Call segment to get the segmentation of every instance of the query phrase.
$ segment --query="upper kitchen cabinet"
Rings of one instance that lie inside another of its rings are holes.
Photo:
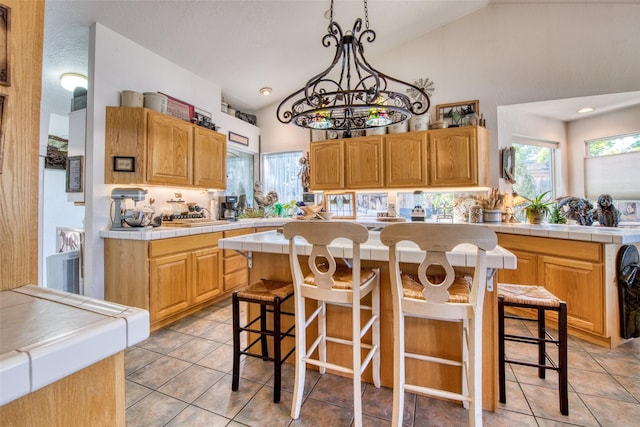
[[[310,184],[312,190],[327,190],[340,189],[345,187],[344,172],[344,140],[337,140],[335,141],[329,141],[315,142],[310,144]]]
[[[107,107],[105,138],[105,184],[147,184],[212,188],[226,188],[226,140],[224,135],[192,124],[176,118],[147,109],[122,107]],[[132,163],[126,158],[133,158]]]
[[[426,151],[427,143],[427,132],[412,132],[408,133],[389,134],[385,138],[385,178],[386,186],[390,188],[399,188],[426,187],[428,183],[427,164],[427,155]]]
[[[379,188],[384,186],[383,175],[383,141],[382,137],[376,136],[353,139],[347,139],[344,141],[345,147],[345,174],[346,188],[352,189],[375,188]]]
[[[488,142],[488,132],[486,128],[478,127],[462,127],[428,131],[429,187],[484,186],[488,186],[489,173]]]
[[[153,184],[184,185],[193,184],[193,129],[189,123],[172,117],[165,114],[147,111],[147,171],[146,178],[148,183]]]
[[[226,187],[226,140],[224,135],[201,127],[194,128],[194,185],[200,187],[215,188],[220,189]]]

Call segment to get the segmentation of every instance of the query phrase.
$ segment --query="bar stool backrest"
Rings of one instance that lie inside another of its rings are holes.
[[[369,237],[369,233],[365,226],[356,223],[335,221],[299,221],[285,224],[283,231],[284,236],[289,240],[290,252],[290,262],[293,276],[294,286],[298,292],[302,292],[304,296],[322,300],[336,300],[336,293],[344,295],[344,302],[349,302],[359,297],[358,285],[348,289],[341,289],[333,278],[337,268],[335,256],[330,252],[328,247],[335,239],[345,239],[349,241],[342,257],[352,260],[350,283],[360,283],[360,244],[366,242]],[[301,255],[309,255],[308,266],[314,277],[312,285],[304,283],[304,276],[299,259]],[[312,246],[311,253],[300,253],[296,245],[295,236],[303,237]],[[353,291],[354,297],[349,296]]]

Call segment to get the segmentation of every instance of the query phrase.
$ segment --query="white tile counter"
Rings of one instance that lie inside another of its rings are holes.
[[[534,225],[522,223],[479,223],[478,226],[486,226],[498,233],[506,233],[584,241],[589,241],[601,243],[629,244],[640,242],[640,228],[614,228],[594,226],[565,225],[553,224],[542,224]],[[218,225],[182,228],[176,227],[163,227],[147,229],[129,229],[132,231],[114,231],[104,230],[100,232],[100,237],[115,239],[152,240],[224,231],[242,228],[255,227],[266,227],[279,226],[292,219],[284,218],[268,218],[264,219],[243,219],[233,222],[222,222]],[[356,221],[369,227],[380,228],[390,224],[389,222],[383,222],[372,220],[362,219]]]
[[[143,340],[149,336],[149,313],[145,310],[119,305],[78,295],[31,285],[0,292],[0,406],[66,377]]]
[[[289,252],[289,242],[279,231],[268,231],[221,239],[218,242],[220,249],[229,249],[241,251],[284,254]],[[380,242],[380,231],[370,231],[368,241],[361,245],[360,250],[361,260],[388,261],[389,248]],[[509,251],[499,246],[487,253],[487,267],[499,269],[516,269],[516,256]],[[447,257],[453,266],[464,267],[475,267],[476,250],[472,245],[460,245],[452,251],[447,253]],[[423,255],[416,245],[409,242],[402,242],[398,245],[400,262],[418,263],[422,261]],[[328,247],[335,257],[346,258],[352,258],[351,246],[346,239],[337,239]],[[300,254],[310,254],[312,246],[303,239],[297,236],[296,243]]]

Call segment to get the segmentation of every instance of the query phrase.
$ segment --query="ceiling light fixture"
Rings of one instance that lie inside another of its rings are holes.
[[[260,93],[264,96],[269,96],[272,92],[272,88],[268,87],[264,87],[260,89]]]
[[[577,113],[582,114],[591,112],[595,110],[595,108],[593,107],[584,107],[577,110]]]
[[[304,87],[285,98],[278,107],[277,116],[279,121],[286,124],[291,123],[301,127],[350,131],[389,126],[403,122],[412,116],[426,113],[431,105],[428,94],[421,88],[384,74],[372,67],[364,56],[363,40],[372,43],[377,35],[369,27],[367,0],[364,0],[365,30],[360,33],[362,29],[362,19],[358,18],[355,22],[352,30],[343,34],[341,27],[333,19],[333,0],[331,0],[328,33],[322,39],[323,46],[328,47],[335,43],[336,49],[334,59],[329,67],[307,81]],[[391,90],[388,86],[389,82],[406,88],[402,92]],[[416,96],[414,101],[403,93],[408,89],[413,89]],[[329,75],[336,68],[334,75]]]
[[[68,91],[73,92],[77,87],[81,87],[87,90],[87,77],[81,74],[73,73],[66,73],[61,76],[60,82],[62,87]]]

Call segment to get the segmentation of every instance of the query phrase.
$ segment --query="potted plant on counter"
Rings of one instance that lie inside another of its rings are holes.
[[[522,197],[529,202],[529,205],[525,207],[525,212],[527,219],[530,224],[540,224],[544,220],[545,216],[549,214],[551,209],[548,207],[554,203],[554,201],[549,199],[543,200],[546,195],[550,193],[550,191],[547,191],[532,198]]]

